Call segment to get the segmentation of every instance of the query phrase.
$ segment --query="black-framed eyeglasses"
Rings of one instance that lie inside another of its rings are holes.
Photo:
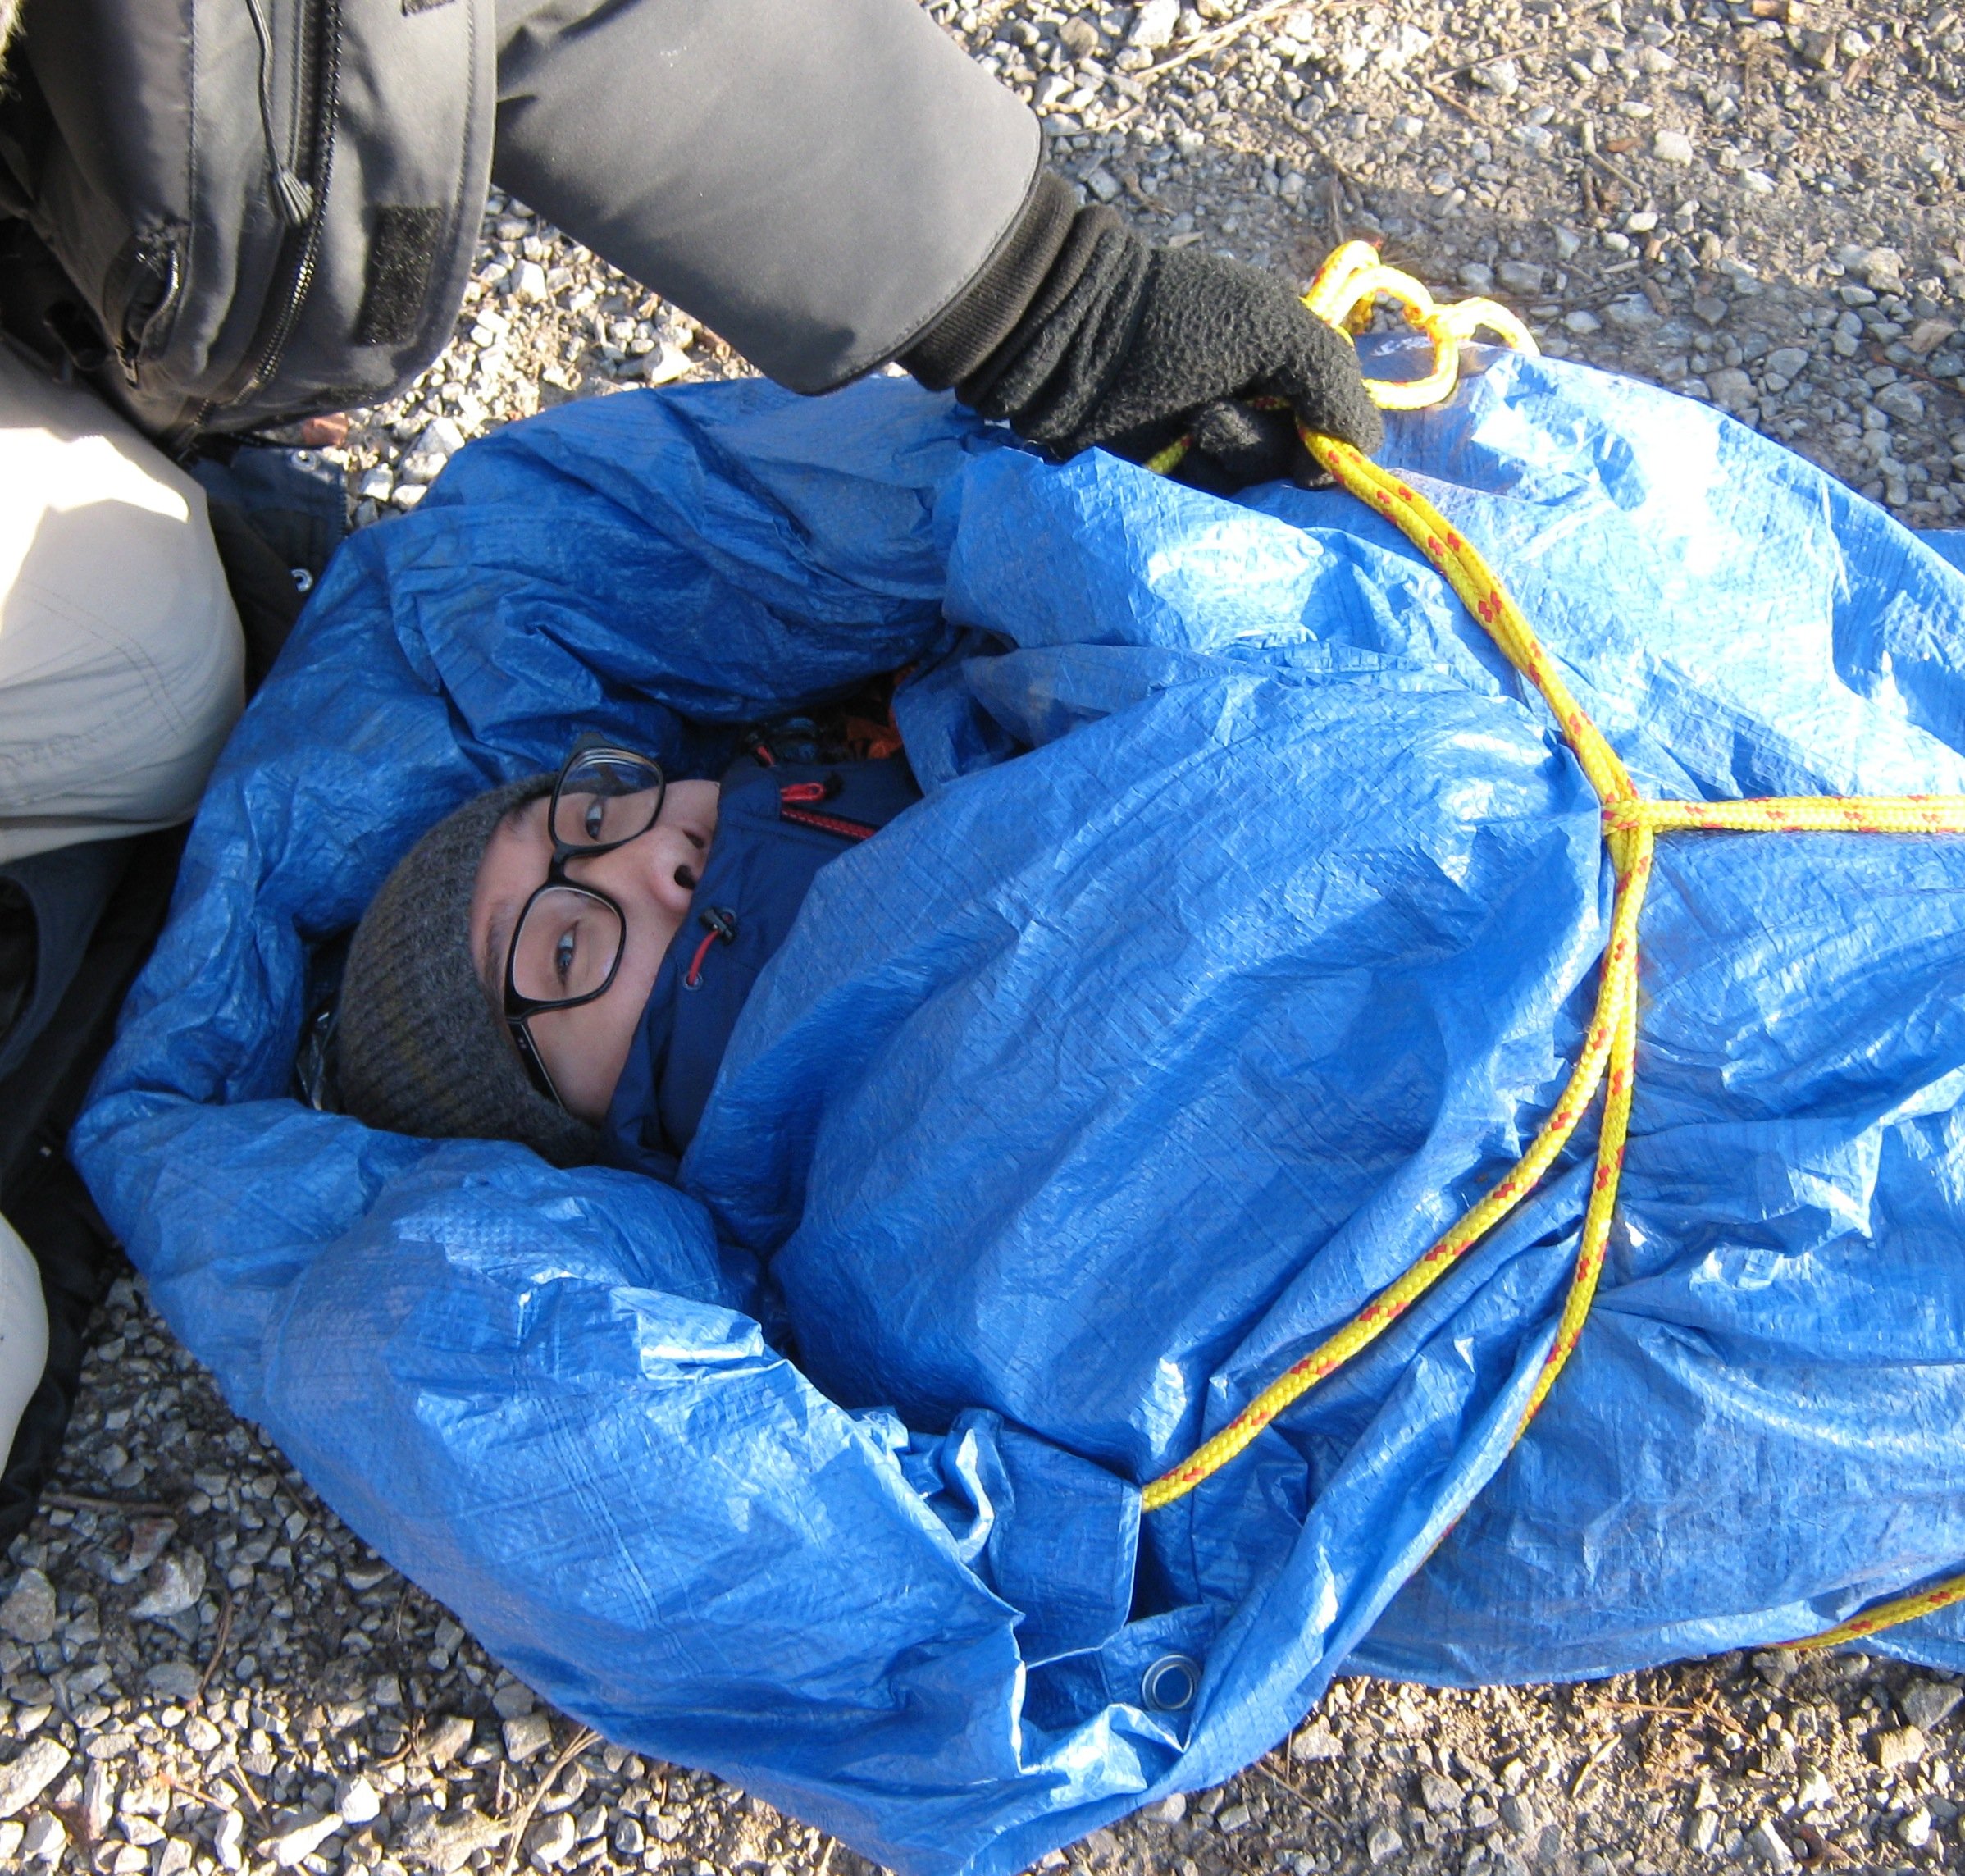
[[[626,919],[619,906],[603,891],[570,881],[565,870],[570,860],[611,852],[650,831],[659,818],[667,784],[659,763],[627,749],[600,743],[582,743],[569,755],[552,789],[547,825],[554,851],[545,882],[530,894],[515,921],[505,962],[504,1011],[522,1056],[540,1091],[565,1107],[528,1026],[531,1016],[590,1002],[607,993],[618,973],[624,947]]]

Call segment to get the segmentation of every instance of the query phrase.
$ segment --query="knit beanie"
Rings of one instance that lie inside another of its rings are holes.
[[[369,1125],[413,1135],[512,1139],[527,1145],[556,1166],[586,1164],[602,1156],[600,1133],[539,1092],[528,1077],[498,1002],[481,982],[470,952],[469,916],[481,855],[500,819],[515,807],[551,792],[554,778],[538,774],[488,792],[461,806],[425,833],[391,873],[361,920],[350,947],[340,993],[335,1044],[340,1099],[345,1111]]]

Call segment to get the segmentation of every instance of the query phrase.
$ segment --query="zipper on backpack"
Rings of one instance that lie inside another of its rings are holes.
[[[190,428],[201,429],[215,409],[248,399],[276,372],[317,271],[326,199],[331,176],[338,102],[340,9],[337,0],[326,0],[320,11],[321,42],[313,63],[319,75],[312,89],[310,137],[313,156],[312,182],[288,170],[308,192],[307,214],[303,223],[289,222],[290,232],[283,248],[293,249],[284,299],[274,325],[246,378],[236,386],[205,399],[192,417]],[[251,0],[256,31],[264,25],[258,0]],[[268,159],[279,167],[268,122]],[[262,43],[270,70],[270,38]],[[287,204],[281,204],[282,217],[287,219]]]
[[[306,223],[314,212],[315,193],[293,167],[298,148],[284,156],[280,148],[274,114],[273,87],[274,45],[262,0],[244,0],[258,45],[258,101],[267,156],[272,176],[273,196],[276,209],[290,226],[298,227]]]

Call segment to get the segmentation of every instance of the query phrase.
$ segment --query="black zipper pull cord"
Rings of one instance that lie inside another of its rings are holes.
[[[317,200],[313,189],[280,158],[275,122],[271,89],[274,46],[262,0],[246,0],[246,5],[258,43],[258,104],[266,147],[273,179],[272,198],[281,217],[290,227],[303,226],[313,214]]]

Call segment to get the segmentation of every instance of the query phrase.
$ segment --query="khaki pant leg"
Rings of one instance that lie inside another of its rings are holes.
[[[48,1324],[39,1268],[34,1258],[3,1216],[0,1216],[0,1468],[5,1466],[21,1415],[43,1377],[48,1355]]]
[[[244,645],[198,485],[86,390],[52,384],[0,349],[0,864],[71,843],[143,832],[188,819],[243,701]]]

